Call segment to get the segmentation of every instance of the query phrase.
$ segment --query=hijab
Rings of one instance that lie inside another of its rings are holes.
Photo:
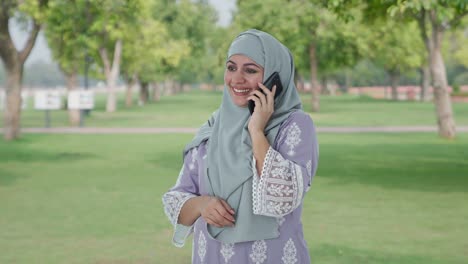
[[[253,194],[252,185],[254,165],[251,138],[247,127],[250,119],[250,113],[247,107],[242,107],[235,105],[230,97],[229,88],[225,85],[221,104],[208,121],[200,128],[195,137],[184,149],[184,154],[208,139],[207,150],[207,166],[203,181],[205,189],[211,195],[225,200],[235,210],[235,226],[220,228],[208,225],[207,230],[213,238],[225,243],[232,243],[275,238],[279,237],[277,218],[253,214]],[[276,98],[274,104],[274,111],[264,131],[269,143],[273,145],[281,124],[294,112],[303,108],[294,83],[294,63],[290,50],[268,33],[253,29],[251,29],[239,34],[231,44],[228,53],[227,60],[234,55],[240,54],[248,57],[264,68],[264,81],[274,72],[278,72],[283,86],[283,91]]]

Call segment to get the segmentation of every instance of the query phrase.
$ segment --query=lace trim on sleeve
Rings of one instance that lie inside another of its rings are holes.
[[[256,172],[255,165],[255,158],[253,169],[254,173],[253,184],[253,208],[254,214],[277,217],[286,215],[293,211],[301,202],[303,194],[303,181],[302,170],[300,166],[291,161],[284,159],[281,154],[270,147],[267,153],[260,178]]]
[[[170,191],[163,196],[163,201],[164,209],[165,213],[171,222],[174,227],[173,244],[178,247],[183,247],[185,240],[192,231],[193,230],[193,226],[188,227],[177,223],[181,208],[187,200],[197,196],[193,194],[175,191]]]

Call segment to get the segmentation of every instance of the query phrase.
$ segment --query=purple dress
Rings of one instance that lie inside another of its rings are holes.
[[[301,219],[303,198],[310,186],[312,178],[316,171],[318,158],[318,146],[314,126],[310,116],[302,112],[295,112],[284,121],[280,128],[274,143],[269,149],[265,159],[261,177],[258,176],[254,164],[253,195],[253,206],[254,214],[275,217],[279,224],[279,238],[237,243],[223,243],[212,238],[207,231],[205,220],[201,216],[192,226],[188,227],[177,223],[179,213],[184,203],[189,199],[196,196],[207,194],[202,181],[204,177],[199,177],[205,170],[206,166],[205,162],[208,140],[192,150],[184,157],[184,163],[177,181],[174,187],[164,194],[163,201],[166,214],[174,226],[173,244],[182,248],[187,237],[193,232],[193,244],[192,263],[196,264],[235,263],[273,264],[280,263],[291,264],[295,263],[302,264],[311,263],[307,245],[304,239]]]

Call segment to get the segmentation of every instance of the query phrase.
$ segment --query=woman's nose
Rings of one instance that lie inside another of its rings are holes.
[[[232,81],[235,83],[243,83],[245,80],[243,74],[239,71],[237,71],[233,73],[232,77]]]

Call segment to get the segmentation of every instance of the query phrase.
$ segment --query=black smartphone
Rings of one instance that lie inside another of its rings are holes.
[[[265,86],[271,91],[274,85],[275,86],[276,84],[276,92],[274,96],[275,100],[278,97],[281,92],[283,88],[281,82],[278,71],[273,73],[273,74],[269,76],[265,82],[262,84]],[[255,102],[253,100],[249,100],[248,105],[248,106],[251,116],[254,111],[255,106]],[[261,89],[262,93],[264,92]]]

